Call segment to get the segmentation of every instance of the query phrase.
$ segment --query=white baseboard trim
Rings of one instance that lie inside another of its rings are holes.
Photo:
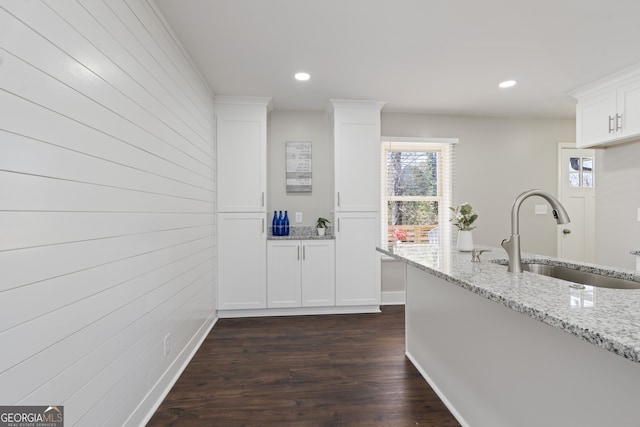
[[[249,309],[229,310],[218,310],[218,314],[219,318],[259,317],[274,316],[316,315],[345,314],[380,313],[380,305],[364,305],[362,306],[338,306],[316,307],[290,308]]]
[[[145,397],[126,421],[124,426],[145,426],[149,421],[188,365],[215,324],[218,319],[215,310],[211,317],[207,319],[194,335],[169,367],[151,388]]]
[[[407,357],[425,380],[445,405],[460,424],[464,427],[469,427],[469,424],[456,409],[454,406],[435,383],[421,366],[417,362],[412,356],[409,352],[405,352],[406,357]]]
[[[382,292],[381,299],[381,305],[404,305],[406,300],[406,291],[389,291],[387,292]]]

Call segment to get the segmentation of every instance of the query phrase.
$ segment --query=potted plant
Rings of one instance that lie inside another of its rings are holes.
[[[319,217],[316,222],[316,226],[317,230],[319,236],[324,236],[326,231],[327,226],[330,222],[329,220],[325,218]]]
[[[469,203],[464,203],[456,208],[450,207],[450,210],[454,213],[450,220],[459,229],[457,242],[457,246],[460,251],[471,251],[474,245],[473,242],[472,230],[476,227],[471,226],[479,216]]]

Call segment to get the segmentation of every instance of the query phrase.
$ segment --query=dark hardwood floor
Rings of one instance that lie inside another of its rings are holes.
[[[178,381],[149,422],[148,426],[449,426],[460,425],[404,355],[404,308],[400,306],[384,306],[379,314],[220,319]]]

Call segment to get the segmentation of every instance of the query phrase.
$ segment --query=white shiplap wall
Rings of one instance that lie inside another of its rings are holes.
[[[1,0],[0,11],[0,403],[7,405],[65,405],[65,426],[136,425],[143,423],[214,323],[215,134],[212,98],[150,0]],[[170,351],[165,355],[164,338],[170,334]]]

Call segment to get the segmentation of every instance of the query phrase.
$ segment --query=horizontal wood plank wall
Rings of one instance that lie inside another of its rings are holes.
[[[65,405],[65,425],[137,425],[143,422],[215,321],[214,281],[215,239],[215,122],[211,95],[150,0],[1,1],[0,6],[0,344],[0,403],[8,405]],[[169,335],[170,349],[165,356],[165,338]]]

